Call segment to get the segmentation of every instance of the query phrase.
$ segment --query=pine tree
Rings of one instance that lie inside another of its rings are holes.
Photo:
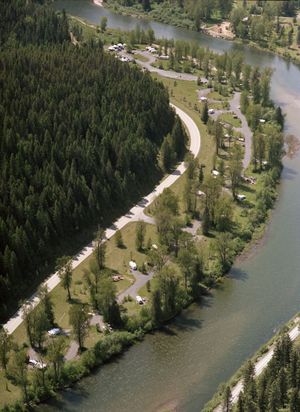
[[[156,289],[152,292],[151,303],[151,317],[154,324],[155,325],[159,325],[162,320],[162,316],[161,301],[160,291],[157,289]]]
[[[208,105],[206,100],[203,105],[202,111],[201,114],[201,121],[205,124],[207,124],[209,118],[208,109]]]

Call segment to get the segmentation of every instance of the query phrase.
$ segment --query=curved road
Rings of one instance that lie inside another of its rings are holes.
[[[137,58],[135,58],[136,62],[143,68],[149,71],[150,72],[156,73],[163,77],[180,80],[191,81],[197,81],[198,77],[198,76],[192,74],[184,73],[178,73],[174,71],[170,70],[165,70],[152,66],[152,64],[156,61],[157,57],[149,52],[145,51],[140,51],[140,50],[136,53],[144,56],[144,57],[148,59],[147,63],[142,61]],[[204,78],[200,79],[204,82],[208,81]],[[132,57],[129,55],[127,55],[127,57]]]
[[[178,166],[175,171],[166,178],[147,196],[141,199],[139,203],[133,207],[127,214],[121,217],[106,230],[106,239],[110,239],[114,235],[117,230],[121,229],[129,223],[134,221],[143,220],[145,216],[144,214],[144,210],[156,197],[162,193],[164,189],[170,187],[183,173],[186,169],[183,161]],[[190,135],[190,151],[195,158],[198,154],[201,146],[201,137],[196,124],[184,111],[173,105],[171,105],[175,110],[177,114],[185,125]],[[13,333],[16,329],[23,321],[23,314],[24,306],[23,304],[11,319],[5,324],[3,326],[9,334]],[[74,258],[72,262],[73,270],[93,252],[93,245],[91,243],[79,252]],[[44,284],[50,292],[60,283],[60,278],[56,272],[45,281]],[[27,302],[32,304],[34,308],[39,303],[39,299],[36,292]]]

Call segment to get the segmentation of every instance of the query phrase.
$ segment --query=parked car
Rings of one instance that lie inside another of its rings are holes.
[[[142,297],[138,295],[137,294],[136,299],[137,303],[141,305],[145,304],[144,303],[144,301]]]
[[[48,333],[49,336],[56,336],[61,334],[62,330],[59,328],[53,328],[49,330]]]
[[[137,271],[137,266],[136,262],[132,261],[130,261],[129,264],[130,269],[135,271],[136,269]]]
[[[38,361],[34,359],[30,358],[29,357],[28,364],[34,367],[36,367],[38,363]]]

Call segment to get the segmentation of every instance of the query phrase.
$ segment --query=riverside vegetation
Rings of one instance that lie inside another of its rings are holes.
[[[25,313],[24,322],[12,337],[1,331],[0,345],[3,392],[3,400],[8,395],[4,385],[9,385],[12,395],[9,401],[13,402],[19,396],[21,400],[14,406],[5,406],[4,410],[24,409],[54,394],[57,389],[71,384],[142,337],[144,332],[159,327],[191,302],[197,300],[227,272],[235,257],[262,226],[276,197],[276,187],[281,169],[283,117],[279,108],[275,108],[269,97],[270,72],[261,72],[244,64],[239,54],[219,56],[205,50],[203,58],[192,62],[189,52],[185,58],[179,43],[168,47],[168,53],[173,53],[179,66],[188,61],[199,73],[198,89],[202,87],[200,74],[206,72],[214,103],[227,102],[233,92],[243,90],[241,105],[257,138],[255,145],[252,169],[258,183],[252,188],[241,178],[243,149],[230,125],[208,116],[210,102],[201,104],[196,99],[196,84],[188,85],[182,81],[162,80],[169,90],[173,100],[195,116],[208,146],[215,157],[202,162],[186,157],[187,171],[172,188],[165,191],[147,211],[154,218],[155,226],[140,222],[122,230],[109,242],[103,242],[103,230],[98,231],[94,253],[77,271],[70,270],[68,256],[57,261],[62,283],[49,294],[44,290],[40,290],[41,302],[38,307]],[[85,57],[92,65],[104,61],[111,70],[116,67],[118,71],[153,86],[161,97],[166,116],[170,115],[170,129],[160,139],[152,153],[158,154],[157,164],[163,172],[171,171],[175,161],[184,155],[186,138],[180,123],[169,109],[165,89],[145,75],[104,55],[100,46],[96,43],[78,49],[67,44],[50,46],[56,59],[60,59],[58,51],[65,55],[65,65],[73,55],[78,59]],[[111,278],[112,274],[126,272],[127,263],[133,254],[141,272],[155,272],[153,279],[139,292],[148,301],[147,305],[137,305],[129,295],[120,302]],[[47,338],[46,331],[53,326],[59,326],[71,330],[71,338],[78,343],[80,355],[69,361],[65,359],[70,336]],[[27,368],[28,347],[34,348],[42,364],[47,363],[47,368]],[[104,332],[89,322],[96,312],[114,329],[106,328]],[[43,57],[43,51],[48,57],[49,50],[31,45],[32,56]],[[220,171],[217,179],[211,176],[210,170],[205,170],[205,161]],[[202,224],[202,229],[191,233],[188,227],[197,220]],[[236,201],[239,193],[247,193],[247,201],[243,203]],[[116,120],[112,118],[106,130],[108,135]],[[190,102],[186,96],[191,87],[194,87]],[[20,48],[20,53],[27,50],[27,46]],[[40,61],[32,60],[38,68]],[[4,55],[10,56],[9,51],[4,50]],[[52,17],[66,19],[64,15]],[[93,121],[94,128],[102,135]],[[198,196],[201,190],[206,196]]]
[[[299,22],[297,15],[299,8],[299,0],[273,1],[258,0],[254,1],[240,0],[236,1],[230,0],[200,0],[196,2],[189,0],[178,1],[166,0],[162,1],[152,0],[107,0],[104,4],[116,11],[127,14],[135,14],[149,17],[154,20],[199,31],[220,23],[225,19],[231,23],[231,30],[237,38],[262,48],[270,50],[299,62],[300,30]]]

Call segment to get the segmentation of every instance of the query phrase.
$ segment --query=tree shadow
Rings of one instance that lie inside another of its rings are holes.
[[[228,277],[229,279],[245,281],[247,280],[249,276],[248,273],[243,270],[240,269],[233,266],[230,271],[228,275]]]
[[[288,167],[284,166],[284,167],[281,178],[283,179],[281,180],[293,180],[298,174],[298,172],[293,169],[292,169]]]

